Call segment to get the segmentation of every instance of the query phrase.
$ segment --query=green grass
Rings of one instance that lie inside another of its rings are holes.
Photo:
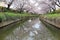
[[[57,18],[58,17],[59,19],[60,15],[60,14],[47,14],[43,16],[46,16],[44,17],[51,18]]]
[[[55,11],[55,14],[54,12],[48,13],[45,15],[43,16],[46,16],[48,18],[60,18],[60,9],[59,9]]]
[[[32,15],[28,13],[24,12],[21,13],[21,14],[17,12],[16,13],[14,12],[9,11],[5,12],[0,12],[0,21],[2,21],[13,20],[20,19],[22,17],[31,16],[35,16],[37,15]]]

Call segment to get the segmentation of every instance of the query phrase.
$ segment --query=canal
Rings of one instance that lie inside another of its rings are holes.
[[[60,30],[56,28],[49,28],[54,26],[52,26],[48,27],[50,26],[46,27],[39,19],[40,18],[31,18],[26,21],[22,23],[21,22],[19,23],[13,24],[4,28],[0,29],[0,40],[60,40]]]

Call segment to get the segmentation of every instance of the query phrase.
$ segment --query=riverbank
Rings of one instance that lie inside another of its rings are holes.
[[[27,13],[23,13],[19,14],[21,13],[9,12],[0,12],[0,22],[2,22],[6,21],[19,19],[26,16],[35,16],[37,15],[32,15]]]
[[[60,14],[46,14],[44,15],[40,15],[40,20],[44,21],[58,28],[60,28]]]
[[[27,17],[24,18],[23,16],[23,18],[15,20],[7,21],[0,23],[0,29],[10,25],[18,22],[22,22],[23,20],[23,23],[26,19],[27,21]]]
[[[26,13],[22,12],[20,15],[20,13],[10,12],[0,12],[0,28],[2,28],[6,26],[16,22],[19,21],[25,20],[27,18],[28,20],[29,17],[33,17],[37,15],[33,15]]]

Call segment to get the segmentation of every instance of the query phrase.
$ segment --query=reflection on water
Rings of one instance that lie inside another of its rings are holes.
[[[0,31],[1,32],[0,36],[0,40],[60,40],[60,38],[57,37],[60,37],[60,36],[57,35],[60,35],[59,33],[54,33],[56,32],[60,32],[60,31],[56,31],[55,29],[55,31],[49,30],[50,29],[44,26],[46,25],[43,25],[39,19],[40,18],[36,18],[34,19],[30,19],[21,25],[17,25],[16,28],[12,28],[4,31],[2,32]],[[15,25],[14,24],[14,26],[15,26]],[[12,29],[13,29],[13,30],[12,31]]]

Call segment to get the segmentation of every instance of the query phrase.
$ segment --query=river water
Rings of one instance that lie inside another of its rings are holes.
[[[53,28],[49,28],[49,26],[47,27],[38,19],[40,18],[35,18],[31,19],[31,18],[26,21],[22,23],[16,24],[11,25],[6,27],[2,29],[0,29],[0,40],[60,40],[60,30],[55,28],[51,29]],[[50,27],[52,27],[51,25]]]

